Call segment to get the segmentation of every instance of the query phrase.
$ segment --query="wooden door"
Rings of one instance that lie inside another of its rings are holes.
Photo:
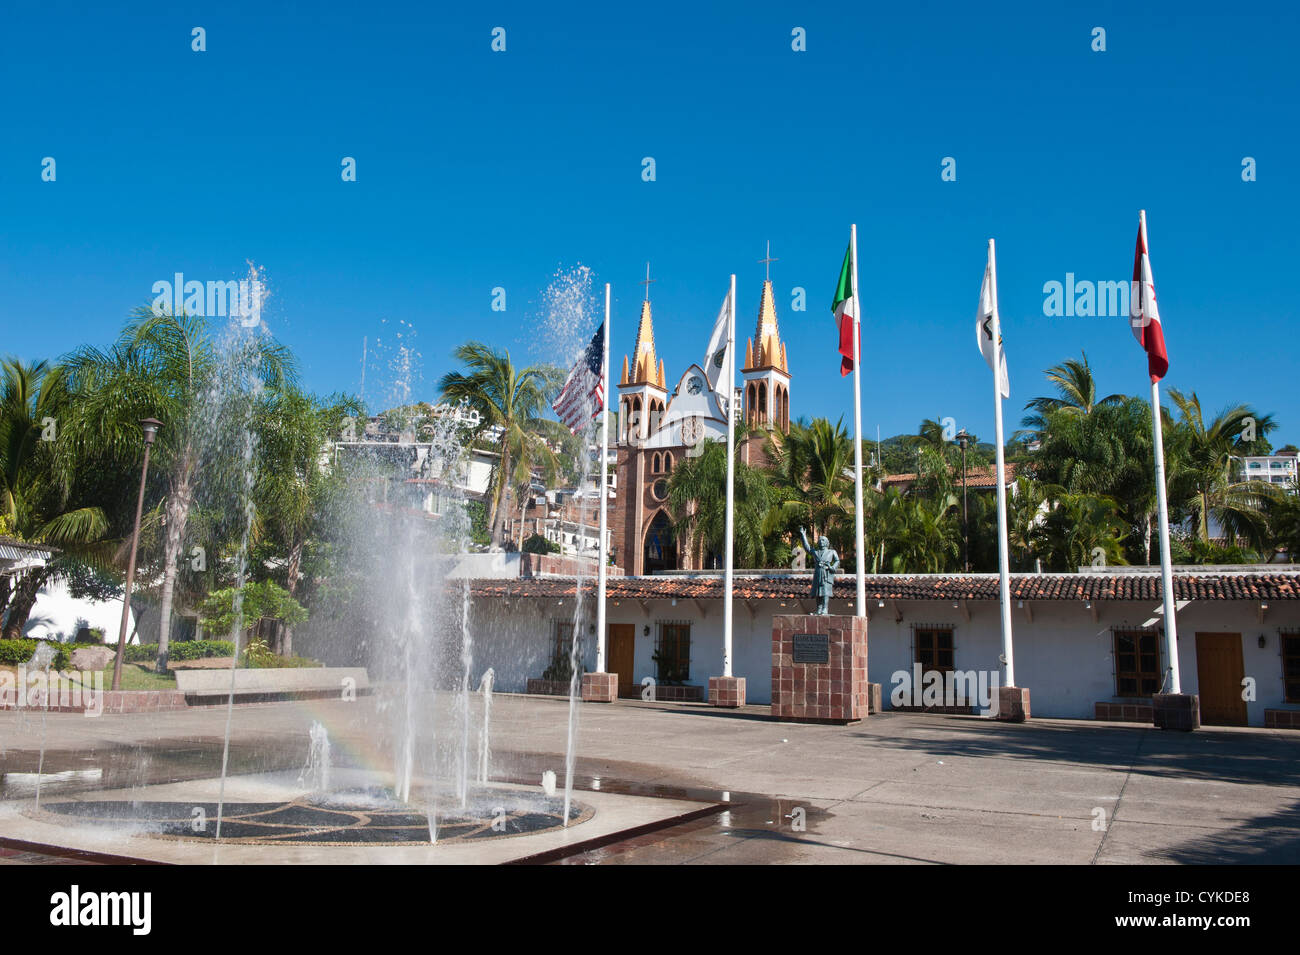
[[[636,683],[633,670],[634,664],[635,626],[631,624],[610,624],[608,628],[608,671],[618,675],[619,696],[635,695]]]
[[[1247,725],[1247,706],[1242,697],[1244,672],[1242,641],[1240,633],[1207,633],[1197,632],[1196,637],[1197,665],[1201,720],[1204,725]]]

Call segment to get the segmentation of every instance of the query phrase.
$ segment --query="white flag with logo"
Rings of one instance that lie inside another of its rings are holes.
[[[997,311],[997,298],[994,253],[990,243],[989,256],[984,275],[977,315],[976,331],[977,341],[980,351],[991,370],[994,368],[995,354],[999,357],[1000,372],[999,391],[1003,398],[1009,397],[1009,381],[1006,359],[1000,331],[1000,317]]]
[[[718,396],[724,410],[729,406],[731,386],[723,383],[724,374],[730,366],[728,353],[729,343],[729,323],[732,306],[731,293],[727,292],[714,325],[704,362],[704,367],[710,387]]]

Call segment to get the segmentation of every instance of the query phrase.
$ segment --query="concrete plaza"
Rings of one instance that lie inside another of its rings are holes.
[[[972,717],[885,713],[846,727],[775,722],[763,706],[723,712],[706,707],[622,701],[580,707],[576,789],[690,801],[716,810],[700,818],[569,855],[565,863],[738,864],[843,863],[1300,863],[1300,733],[1259,729],[1206,729],[1190,734],[1163,732],[1139,725],[1047,720],[1012,726]],[[149,715],[47,715],[0,711],[0,807],[24,797],[15,782],[36,773],[42,734],[50,792],[79,792],[76,771],[95,767],[94,789],[194,778],[219,764],[226,710],[224,705]],[[363,752],[375,701],[254,704],[234,707],[231,773],[264,769],[263,753],[303,734],[312,719],[327,724],[338,753]],[[493,710],[493,759],[515,783],[539,780],[544,769],[563,771],[568,703],[560,699],[501,695]],[[46,857],[9,851],[0,861],[53,861]]]

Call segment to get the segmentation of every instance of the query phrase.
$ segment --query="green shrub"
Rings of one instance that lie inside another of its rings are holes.
[[[194,640],[169,643],[168,659],[181,661],[215,657],[228,657],[234,654],[234,644],[227,640]],[[137,644],[127,646],[125,658],[128,662],[152,662],[158,657],[158,644]]]
[[[244,665],[249,668],[312,668],[324,666],[319,660],[298,656],[287,657],[268,652],[260,655],[255,658],[244,657]]]
[[[525,540],[522,548],[522,552],[540,554],[560,553],[561,549],[559,545],[540,534],[534,533]]]
[[[57,651],[50,668],[56,670],[67,670],[70,666],[70,656],[66,647],[52,641],[42,641],[25,639],[0,640],[0,665],[15,666],[27,663],[32,657],[40,642],[46,642]]]

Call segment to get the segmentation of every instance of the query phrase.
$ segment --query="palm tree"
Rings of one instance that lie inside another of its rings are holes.
[[[1062,493],[1053,501],[1054,505],[1034,534],[1037,548],[1043,553],[1050,570],[1071,571],[1086,565],[1121,565],[1126,563],[1123,550],[1124,525],[1113,500],[1097,495]]]
[[[544,458],[553,453],[546,446],[546,435],[557,437],[557,423],[543,418],[563,379],[561,370],[549,365],[537,365],[516,369],[508,351],[499,351],[477,341],[470,341],[457,347],[453,356],[467,367],[467,372],[450,372],[442,377],[439,388],[444,401],[466,402],[480,417],[479,433],[491,428],[500,429],[499,458],[490,478],[487,523],[494,544],[503,545],[506,518],[505,500],[517,467],[523,461]]]
[[[932,500],[920,497],[895,496],[888,503],[889,536],[886,542],[887,563],[892,573],[939,573],[947,570],[956,563],[960,554],[960,533],[952,514],[957,508],[957,496],[947,493]]]
[[[864,500],[864,543],[869,555],[867,566],[871,573],[880,573],[885,566],[886,550],[889,544],[902,534],[903,512],[906,508],[904,497],[897,488],[892,487],[882,493],[865,489]]]
[[[943,422],[927,418],[922,420],[917,434],[909,439],[913,452],[917,458],[917,471],[922,470],[922,460],[926,455],[950,465],[960,460],[960,450],[957,444],[946,437],[947,430]]]
[[[233,377],[203,318],[183,313],[154,314],[149,306],[140,306],[108,351],[84,345],[63,360],[72,399],[60,446],[63,474],[72,473],[81,461],[138,459],[143,445],[138,421],[149,416],[162,421],[151,456],[165,483],[163,561],[160,597],[159,669],[166,668],[174,596],[187,525],[198,488],[203,454],[211,450],[211,434],[235,423],[225,408],[216,406],[214,398]],[[241,367],[249,369],[256,386],[278,389],[293,381],[293,359],[281,345],[260,337],[243,342],[249,353],[240,355]]]
[[[1026,404],[1026,409],[1033,412],[1022,419],[1022,426],[1035,436],[1041,436],[1046,428],[1048,415],[1063,410],[1066,414],[1086,417],[1098,408],[1124,401],[1124,395],[1114,394],[1098,399],[1096,385],[1086,354],[1082,353],[1081,360],[1070,359],[1046,370],[1045,376],[1056,387],[1056,396],[1035,398]]]
[[[1152,527],[1157,514],[1149,404],[1143,399],[1125,396],[1119,400],[1097,405],[1088,415],[1064,406],[1043,413],[1039,448],[1029,461],[1029,469],[1040,484],[1069,493],[1098,495],[1114,499],[1124,522],[1129,526],[1127,551],[1136,559],[1150,563]]]
[[[727,459],[725,442],[711,441],[705,444],[699,456],[685,458],[674,467],[668,482],[667,504],[680,535],[697,554],[702,562],[709,553],[719,557],[724,553],[726,541],[726,481]],[[739,460],[740,442],[735,448],[733,525],[734,559],[739,566],[764,567],[768,558],[767,519],[773,505],[773,491],[768,474]]]
[[[53,413],[58,372],[51,372],[46,361],[26,363],[11,357],[0,363],[0,516],[11,523],[16,520],[16,497],[22,473],[41,439],[44,428],[42,422],[49,418],[58,421]]]
[[[297,599],[304,553],[324,514],[324,505],[334,478],[321,464],[321,450],[333,436],[339,433],[346,419],[354,419],[363,413],[358,400],[339,394],[323,401],[292,387],[270,394],[258,410],[258,470],[256,488],[257,510],[261,527],[274,539],[285,561],[285,586],[290,598]],[[292,656],[292,623],[282,621],[277,629],[275,653],[285,656]]]
[[[56,481],[51,464],[67,399],[62,371],[42,361],[28,364],[8,358],[0,368],[0,478],[3,482],[0,516],[0,524],[20,539],[54,545],[62,553],[42,568],[27,572],[11,592],[11,578],[5,576],[0,594],[0,612],[9,609],[3,638],[16,638],[21,634],[42,585],[61,570],[68,558],[103,559],[103,551],[93,546],[104,537],[109,523],[102,506],[77,506],[71,488]]]
[[[1206,425],[1198,396],[1171,389],[1169,395],[1179,411],[1179,419],[1172,425],[1169,485],[1170,500],[1190,514],[1195,535],[1205,544],[1210,541],[1209,522],[1212,515],[1223,529],[1229,544],[1235,544],[1238,538],[1245,538],[1254,548],[1262,550],[1267,546],[1268,533],[1266,503],[1277,494],[1276,488],[1264,482],[1236,479],[1233,459],[1249,450],[1249,444],[1265,438],[1276,426],[1273,416],[1258,413],[1250,405],[1238,404],[1224,410]]]
[[[772,462],[770,474],[780,493],[781,520],[789,533],[806,526],[813,540],[824,534],[834,539],[837,530],[851,525],[853,485],[852,469],[853,445],[840,421],[833,425],[826,418],[819,418],[807,425],[801,420],[792,424],[788,435],[773,433],[769,451]]]

